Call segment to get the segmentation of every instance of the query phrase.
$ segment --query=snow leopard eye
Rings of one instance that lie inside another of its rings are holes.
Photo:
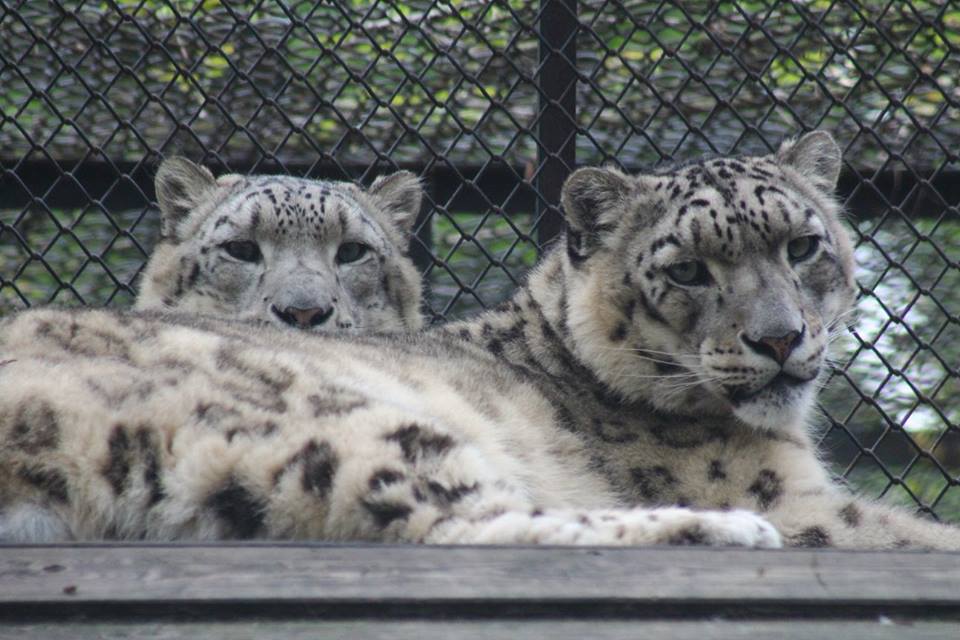
[[[705,264],[700,261],[685,261],[672,264],[666,268],[666,272],[671,279],[678,284],[686,286],[702,286],[710,283],[710,274]]]
[[[337,252],[336,259],[338,263],[342,264],[356,262],[366,255],[369,249],[367,245],[355,242],[348,242],[341,245]]]
[[[259,246],[254,241],[227,241],[220,246],[232,257],[245,262],[259,262],[262,256]]]
[[[808,235],[793,239],[787,245],[787,250],[790,261],[796,263],[810,258],[816,251],[819,245],[820,240],[818,236],[814,235]]]

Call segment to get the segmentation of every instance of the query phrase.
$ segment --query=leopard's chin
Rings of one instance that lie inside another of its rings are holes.
[[[767,402],[788,399],[798,391],[802,391],[805,385],[812,384],[817,377],[803,378],[782,371],[761,387],[754,389],[743,387],[732,387],[727,392],[727,396],[734,408],[756,401]]]
[[[757,390],[738,389],[727,391],[727,398],[736,417],[742,421],[758,429],[778,431],[804,424],[816,398],[816,376],[805,379],[782,372],[765,385]]]

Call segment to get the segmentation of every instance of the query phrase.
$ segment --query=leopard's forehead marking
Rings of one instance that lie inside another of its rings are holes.
[[[363,206],[343,184],[303,179],[285,176],[259,176],[243,179],[235,188],[232,194],[216,208],[223,213],[216,221],[216,225],[229,224],[235,227],[247,227],[253,232],[267,232],[275,236],[310,237],[320,240],[334,228],[345,228],[351,220],[358,220],[367,226],[372,224]]]
[[[800,194],[791,189],[780,168],[765,158],[719,158],[685,166],[669,173],[661,173],[655,190],[664,198],[663,213],[650,242],[651,255],[673,248],[671,255],[685,252],[693,256],[736,262],[751,254],[774,250],[788,237],[805,225],[821,226],[811,222],[816,215],[813,208],[801,202]]]

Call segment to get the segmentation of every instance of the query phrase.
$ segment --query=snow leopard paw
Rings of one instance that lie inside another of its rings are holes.
[[[675,545],[696,544],[715,546],[738,546],[752,548],[782,548],[782,540],[780,534],[767,520],[752,512],[745,510],[719,511],[696,511],[683,508],[669,508],[656,511],[670,511],[669,516],[663,519],[668,526],[666,532],[666,543]]]

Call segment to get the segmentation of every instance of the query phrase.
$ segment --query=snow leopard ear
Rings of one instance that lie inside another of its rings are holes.
[[[160,165],[155,180],[155,188],[161,213],[161,237],[177,240],[177,227],[181,221],[187,217],[194,208],[208,196],[210,192],[218,187],[217,182],[209,170],[183,157],[175,156],[166,160]]]
[[[830,134],[825,131],[814,131],[804,135],[796,140],[785,141],[777,152],[776,157],[779,164],[791,167],[800,174],[824,190],[833,191],[838,181],[842,162],[842,151]]]
[[[397,228],[406,235],[410,234],[420,211],[423,191],[419,178],[414,174],[408,171],[400,171],[390,175],[378,177],[369,188],[367,192],[374,200],[377,205],[387,214]]]
[[[623,216],[625,203],[631,189],[630,177],[617,170],[604,168],[584,168],[576,171],[567,179],[563,186],[561,200],[567,225],[567,249],[570,260],[574,264],[587,258],[598,245],[602,234],[616,230],[619,221]]]

